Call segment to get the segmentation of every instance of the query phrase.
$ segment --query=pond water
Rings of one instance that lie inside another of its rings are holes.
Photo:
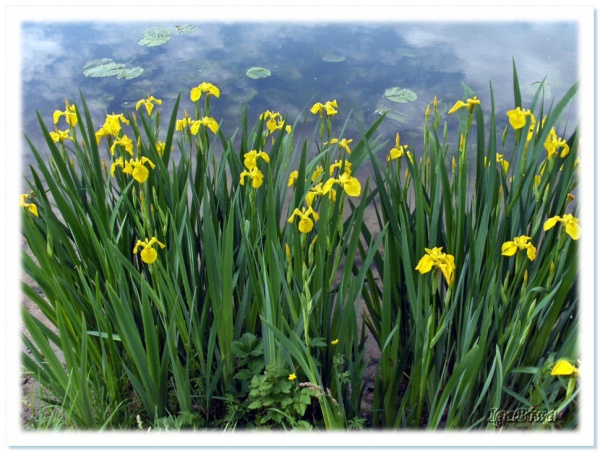
[[[355,120],[365,130],[382,110],[391,110],[379,131],[391,144],[397,131],[401,134],[402,142],[418,148],[422,141],[422,127],[425,109],[436,94],[442,113],[463,97],[465,84],[481,99],[484,110],[488,111],[490,102],[489,85],[493,85],[497,113],[501,123],[506,120],[504,112],[513,107],[512,60],[516,62],[525,102],[531,99],[539,81],[546,78],[546,98],[557,101],[578,79],[578,28],[576,22],[363,22],[191,22],[24,22],[21,28],[22,52],[22,128],[37,146],[43,147],[35,114],[37,109],[51,129],[53,110],[64,110],[64,100],[78,101],[80,89],[87,100],[98,128],[103,124],[105,114],[133,110],[137,101],[151,95],[163,100],[164,128],[178,93],[182,94],[179,118],[185,109],[193,111],[188,90],[205,80],[220,87],[221,97],[211,102],[211,115],[223,123],[224,133],[230,137],[240,125],[242,106],[247,103],[251,122],[266,110],[279,111],[293,121],[304,116],[313,103],[337,99],[340,113],[334,122],[340,129],[348,115],[353,115],[344,138],[359,138]],[[143,72],[134,79],[84,76],[84,67],[89,61],[109,59],[128,68],[142,68]],[[168,28],[172,36],[164,44],[152,47],[138,44],[147,29],[158,26]],[[385,90],[392,87],[407,89],[416,94],[416,100],[404,103],[393,102],[384,97]],[[258,66],[270,69],[271,76],[261,79],[250,79],[246,74],[247,69]],[[33,160],[24,141],[24,172]],[[309,114],[305,128],[312,132],[316,119]],[[570,111],[569,125],[575,126],[577,109]],[[189,24],[194,26],[184,30],[178,27]]]

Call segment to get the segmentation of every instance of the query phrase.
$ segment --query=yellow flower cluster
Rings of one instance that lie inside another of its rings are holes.
[[[332,189],[336,185],[340,186],[348,196],[356,197],[360,196],[362,188],[359,180],[352,175],[351,162],[345,159],[335,161],[329,165],[329,177],[326,181],[320,180],[325,172],[324,166],[318,165],[314,170],[310,179],[313,184],[304,198],[308,207],[296,208],[288,220],[292,224],[297,216],[301,219],[298,224],[299,232],[308,233],[312,231],[315,223],[319,218],[318,213],[314,210],[313,205],[316,197],[328,195],[333,203],[336,199],[336,191]],[[331,116],[337,114],[338,105],[336,100],[324,103],[315,103],[311,109],[311,113],[316,114]],[[332,138],[322,144],[326,146],[336,145],[350,155],[352,151],[350,145],[354,140],[343,138]],[[295,185],[300,173],[296,170],[290,173],[288,181],[288,187]]]
[[[322,117],[324,112],[328,116],[332,116],[337,114],[338,105],[336,100],[331,101],[327,101],[325,104],[318,102],[313,105],[310,111],[314,115],[318,114]]]
[[[513,256],[518,250],[526,250],[528,258],[532,261],[536,258],[536,249],[534,245],[530,243],[531,237],[523,235],[516,238],[512,241],[507,241],[502,245],[501,254],[505,256]],[[561,217],[557,216],[550,218],[544,223],[543,228],[546,231],[552,228],[559,222],[563,225],[567,234],[574,240],[579,240],[581,233],[578,219],[571,214],[566,214]]]
[[[95,133],[97,144],[101,143],[100,142],[102,137],[106,137],[111,136],[118,139],[120,133],[122,129],[121,124],[122,123],[129,125],[129,120],[127,120],[123,114],[110,114],[106,115],[106,119],[104,125]]]
[[[146,157],[137,158],[124,161],[122,157],[119,157],[112,163],[110,173],[113,178],[115,170],[118,167],[122,168],[122,172],[126,174],[130,174],[134,179],[140,183],[144,183],[149,177],[149,169],[145,166],[146,162],[153,170],[155,167],[154,163]]]
[[[133,142],[127,135],[122,132],[122,124],[129,125],[129,120],[122,114],[106,114],[105,124],[94,134],[98,145],[103,137],[112,137],[114,140],[110,147],[110,152],[114,157],[118,145],[125,151],[132,156],[134,155]],[[117,167],[122,168],[124,173],[132,175],[136,181],[142,183],[146,181],[149,175],[149,171],[144,164],[148,163],[153,168],[156,166],[146,157],[137,158],[124,161],[123,157],[119,156],[112,162],[110,173],[112,178]],[[147,102],[152,106],[152,102],[159,103],[163,102],[151,96],[146,99],[139,101],[136,105],[136,109],[145,104],[150,115],[153,108],[149,108]]]
[[[194,135],[197,135],[200,129],[200,126],[204,126],[210,129],[213,133],[217,133],[219,126],[215,119],[210,117],[206,116],[198,120],[193,120],[189,117],[186,111],[183,119],[176,121],[176,130],[181,131],[188,127],[190,128],[190,132]]]
[[[257,189],[262,185],[264,177],[263,173],[259,170],[257,165],[259,158],[263,159],[266,163],[270,163],[270,158],[265,152],[261,151],[252,150],[244,154],[244,165],[247,170],[244,170],[240,175],[240,185],[245,185],[245,178],[247,177],[251,179],[253,188]]]
[[[279,112],[272,112],[268,110],[259,116],[261,120],[266,120],[266,126],[268,130],[268,135],[272,134],[276,130],[282,130],[284,126],[287,133],[291,133],[292,128],[290,125],[285,125],[285,122],[282,116]]]
[[[115,155],[115,147],[118,145],[122,146],[124,150],[130,154],[131,155],[133,155],[133,143],[131,139],[127,136],[126,135],[122,135],[121,137],[116,139],[113,143],[110,148],[111,155]]]

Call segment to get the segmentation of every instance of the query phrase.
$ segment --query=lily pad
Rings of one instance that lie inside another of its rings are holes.
[[[252,79],[260,79],[268,77],[271,75],[271,71],[268,69],[261,67],[253,67],[249,69],[248,69],[246,73],[247,77],[251,78]]]
[[[84,67],[84,75],[90,77],[99,77],[116,76],[125,68],[125,64],[116,63],[109,59],[102,59],[88,62]]]
[[[384,96],[390,100],[394,102],[402,103],[406,103],[414,101],[417,99],[417,95],[412,91],[407,89],[403,89],[398,87],[394,87],[392,88],[386,89]]]
[[[322,59],[324,62],[333,63],[338,63],[342,62],[346,60],[346,57],[344,56],[333,54],[328,54],[324,56],[323,55]]]
[[[158,46],[163,44],[170,40],[171,36],[171,31],[169,28],[161,27],[153,27],[144,31],[144,37],[137,44],[150,47]]]
[[[84,75],[88,77],[106,77],[115,76],[119,79],[125,79],[129,80],[138,77],[144,70],[140,67],[127,68],[125,64],[115,62],[105,57],[104,59],[91,61],[85,64],[84,68]]]
[[[186,35],[190,34],[194,32],[199,28],[195,26],[190,24],[186,24],[184,25],[179,25],[175,26],[175,28],[177,32],[177,34],[182,35]]]
[[[131,68],[123,69],[117,76],[118,79],[123,79],[129,80],[135,78],[139,76],[144,72],[143,68],[139,67],[135,67]]]

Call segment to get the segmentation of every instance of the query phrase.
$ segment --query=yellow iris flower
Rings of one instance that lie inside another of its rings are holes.
[[[129,161],[125,161],[120,157],[115,160],[111,166],[111,176],[114,176],[114,172],[116,167],[121,167],[123,172],[127,174],[131,174],[134,179],[140,183],[144,183],[148,179],[149,171],[145,164],[148,163],[153,170],[155,166],[151,160],[146,157],[142,157],[137,159],[130,159]]]
[[[151,264],[155,262],[157,258],[157,251],[152,247],[156,242],[161,248],[165,248],[165,245],[159,241],[155,236],[150,239],[145,239],[145,241],[138,240],[133,250],[133,254],[137,254],[138,248],[142,248],[140,254],[142,261],[148,264]]]
[[[75,127],[77,123],[76,105],[70,105],[67,99],[65,99],[65,103],[66,107],[65,111],[56,110],[53,114],[53,124],[57,124],[61,116],[65,116],[65,120],[71,127]]]
[[[101,129],[96,132],[95,137],[96,135],[97,144],[99,144],[102,137],[106,136],[110,136],[117,137],[121,129],[121,122],[129,126],[129,122],[123,114],[109,114],[111,115],[106,115],[106,119],[104,124]]]
[[[454,279],[455,267],[454,256],[442,252],[442,247],[438,247],[431,249],[425,248],[426,253],[420,260],[415,270],[418,270],[422,275],[432,270],[433,266],[439,268],[447,281],[448,285],[451,285]]]
[[[158,154],[162,156],[164,152],[166,145],[167,144],[163,141],[159,140],[156,143],[156,149]]]
[[[551,376],[569,376],[573,375],[575,376],[579,376],[579,369],[571,364],[567,360],[561,359],[556,363],[551,372]]]
[[[451,114],[455,112],[461,108],[468,108],[470,114],[472,112],[475,106],[480,104],[480,100],[475,96],[471,99],[467,99],[466,103],[462,101],[457,101],[453,107],[448,111],[448,114]]]
[[[192,123],[192,120],[191,120],[187,111],[184,111],[184,118],[176,121],[176,131],[182,131]]]
[[[56,128],[54,132],[49,132],[49,133],[51,137],[54,142],[59,142],[63,143],[64,141],[68,139],[73,141],[73,138],[68,134],[70,134],[70,130],[69,130],[62,131],[57,129]]]
[[[351,151],[349,144],[352,143],[353,139],[341,139],[333,138],[328,142],[323,143],[326,145],[330,145],[337,144],[342,148],[350,155]]]
[[[188,119],[188,124],[191,124],[190,132],[195,135],[197,134],[201,125],[207,127],[215,134],[218,130],[218,123],[212,118],[208,117],[204,117],[199,120],[195,120],[189,121]]]
[[[324,186],[322,182],[319,183],[312,187],[306,195],[306,201],[309,206],[312,206],[314,200],[316,196],[323,196],[328,194],[331,202],[335,202],[336,198],[336,191],[329,188],[327,192],[324,190]]]
[[[252,187],[256,189],[262,185],[264,177],[263,173],[262,173],[256,166],[249,171],[243,171],[240,175],[240,184],[245,186],[245,178],[248,177],[252,180]]]
[[[266,126],[268,130],[268,135],[272,134],[276,130],[282,130],[285,123],[282,116],[279,112],[272,112],[268,110],[259,116],[261,120],[267,119]],[[292,129],[290,125],[286,125],[285,129],[287,133],[290,133]]]
[[[312,176],[311,177],[311,181],[314,182],[318,180],[324,172],[324,170],[322,166],[320,165],[318,165],[313,172]]]
[[[496,162],[500,164],[502,166],[503,170],[506,173],[508,171],[510,164],[510,163],[505,160],[502,154],[497,153],[496,156]]]
[[[342,161],[341,160],[337,160],[332,164],[331,164],[329,168],[329,172],[330,176],[334,173],[335,169],[337,168],[341,170],[343,169],[344,173],[348,174],[349,176],[351,173],[351,166],[352,166],[351,162],[350,162],[346,160]]]
[[[314,104],[310,110],[312,114],[319,114],[322,116],[324,111],[328,116],[332,116],[337,114],[338,105],[336,100],[328,101],[324,104],[318,102]]]
[[[302,210],[296,208],[288,220],[289,223],[293,223],[295,218],[299,216],[300,220],[298,224],[298,228],[301,233],[308,233],[313,230],[314,225],[313,221],[318,221],[319,217],[318,213],[313,210],[311,206],[307,208],[303,207]],[[310,218],[312,215],[312,219]]]
[[[400,136],[398,132],[396,135],[396,143],[395,147],[391,149],[389,154],[387,158],[387,163],[388,161],[397,159],[405,155],[405,153],[408,147],[408,145],[401,145],[400,142]]]
[[[298,178],[299,174],[298,170],[295,170],[291,172],[289,177],[287,186],[289,187],[295,185],[296,182]]]
[[[115,151],[115,146],[118,145],[122,146],[130,155],[133,155],[133,143],[131,139],[125,135],[123,135],[123,136],[114,141],[110,149],[111,155],[114,155]]]
[[[514,241],[508,241],[503,244],[501,250],[501,254],[505,256],[513,256],[519,250],[526,250],[528,258],[532,261],[536,258],[536,250],[535,246],[530,243],[531,237],[523,235],[519,237],[515,237]]]
[[[262,151],[252,150],[244,154],[244,166],[249,170],[256,168],[258,158],[262,158],[265,162],[270,163],[269,155]]]
[[[29,210],[31,214],[36,215],[34,216],[39,217],[38,210],[36,205],[32,203],[27,203],[26,201],[29,196],[29,194],[24,194],[20,195],[20,206]]]
[[[544,223],[543,228],[546,231],[550,229],[555,226],[557,222],[561,222],[566,232],[573,240],[577,240],[580,238],[581,232],[579,224],[579,219],[575,218],[572,214],[566,214],[561,217],[557,216],[550,218]]]
[[[334,184],[340,185],[349,196],[356,197],[360,196],[361,190],[361,185],[359,180],[345,172],[337,178],[330,178],[325,184],[323,188],[323,194],[327,194],[332,188]]]
[[[162,104],[162,100],[154,98],[153,96],[149,96],[145,99],[142,99],[137,102],[136,107],[136,112],[143,104],[146,108],[146,110],[149,116],[150,114],[151,116],[154,106],[155,103],[159,105]]]
[[[532,113],[528,110],[521,109],[520,107],[516,107],[516,108],[507,112],[507,117],[508,115],[510,125],[516,130],[521,128],[525,126],[527,116],[530,116],[532,120],[532,124],[535,124],[535,119]]]
[[[570,150],[569,146],[565,140],[558,137],[556,133],[554,128],[552,128],[544,144],[544,146],[547,152],[547,158],[549,159],[558,156],[558,150],[561,149],[560,157],[563,158],[569,154]]]
[[[199,85],[191,89],[190,96],[192,102],[198,101],[201,97],[202,93],[204,93],[208,96],[213,95],[218,98],[220,97],[220,92],[219,88],[210,83],[204,82]]]

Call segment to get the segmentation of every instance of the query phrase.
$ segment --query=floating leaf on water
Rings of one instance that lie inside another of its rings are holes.
[[[386,89],[384,96],[390,100],[394,102],[402,103],[406,103],[414,101],[417,99],[417,95],[412,91],[407,89],[403,89],[398,87],[394,87],[392,88]]]
[[[137,77],[141,75],[144,70],[140,67],[135,67],[133,68],[123,69],[117,76],[118,79],[122,79],[125,78],[126,80],[130,80]]]
[[[345,56],[338,55],[331,53],[328,54],[322,57],[323,62],[334,63],[338,63],[342,62],[346,60]]]
[[[178,25],[174,27],[179,35],[187,35],[192,33],[198,29],[199,28],[195,26],[190,24],[187,24],[183,25]]]
[[[246,73],[247,77],[251,78],[252,79],[260,79],[268,77],[271,75],[271,71],[268,69],[261,67],[253,67],[249,69],[248,69]]]
[[[116,76],[125,68],[125,64],[116,63],[109,59],[102,59],[88,62],[84,67],[84,75],[90,77],[99,77]]]
[[[127,68],[125,64],[115,62],[107,58],[99,60],[94,60],[89,62],[84,65],[84,75],[90,77],[106,77],[115,76],[119,79],[125,79],[129,80],[139,76],[143,71],[141,67]]]
[[[83,68],[85,70],[91,67],[98,66],[99,66],[113,62],[111,59],[107,58],[103,58],[103,59],[96,60],[92,60],[86,63]]]
[[[161,27],[153,27],[144,31],[144,37],[137,44],[150,47],[158,46],[163,44],[170,40],[171,36],[171,31],[169,28]]]

